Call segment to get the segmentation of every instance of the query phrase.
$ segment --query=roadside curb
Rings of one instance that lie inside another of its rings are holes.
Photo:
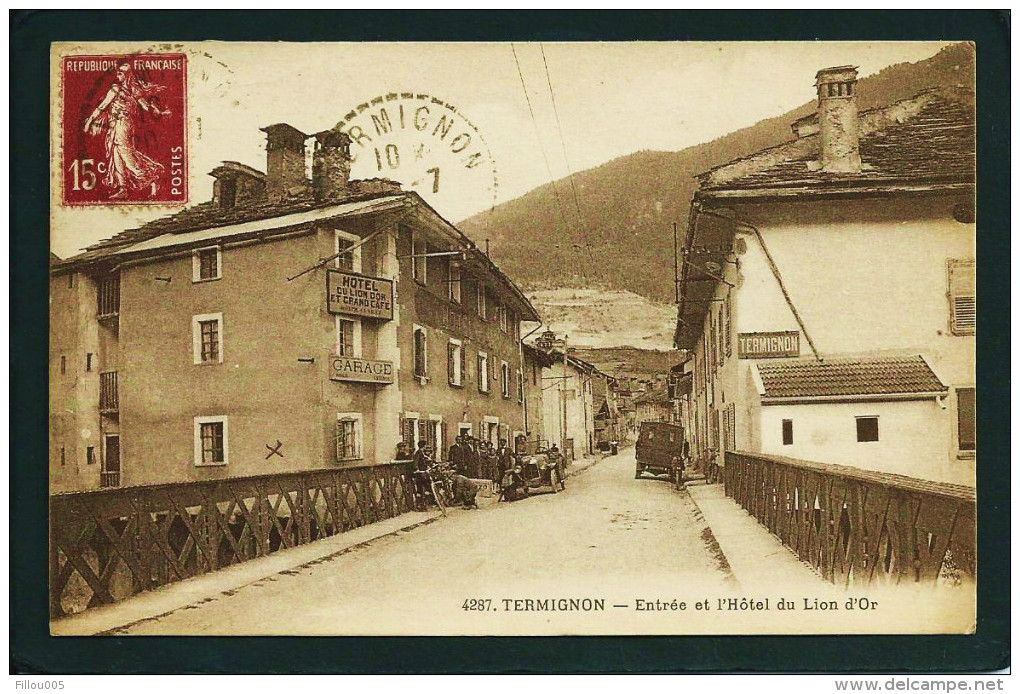
[[[443,517],[439,510],[432,512],[410,512],[429,516],[391,530],[393,518],[356,528],[349,531],[254,560],[274,560],[272,568],[259,573],[258,577],[243,579],[226,587],[225,576],[219,572],[205,574],[135,595],[123,601],[50,622],[50,635],[55,636],[103,636],[118,635],[135,625],[160,619],[181,610],[191,609],[224,597],[229,597],[249,586],[257,585],[280,576],[286,576],[364,548],[383,538],[394,537],[433,523]],[[130,611],[131,601],[173,602],[175,592],[184,593],[170,609],[162,609],[144,616],[136,616],[140,610],[136,602],[133,616],[121,618],[115,616],[116,611]],[[366,537],[309,559],[309,550],[319,542],[342,541],[337,539],[359,531]],[[257,570],[248,561],[221,570]],[[203,582],[223,584],[204,590],[197,588]],[[377,533],[367,532],[375,526],[384,524]]]
[[[701,536],[709,552],[715,556],[721,571],[725,573],[724,583],[731,585],[740,586],[739,582],[728,559],[705,516],[694,495],[690,494],[688,483],[684,484],[683,492],[695,509],[695,517],[705,523],[705,528]]]

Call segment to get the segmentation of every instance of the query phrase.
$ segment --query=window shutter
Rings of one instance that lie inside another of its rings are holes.
[[[462,345],[460,351],[460,374],[461,384],[465,384],[467,377],[466,354],[467,350],[466,345]]]
[[[973,260],[949,260],[949,279],[951,322],[952,333],[958,335],[967,335],[974,334],[976,327],[976,283],[975,264]]]
[[[448,384],[456,384],[455,373],[455,345],[452,343],[448,343],[448,361],[447,365],[448,373]]]
[[[725,318],[725,335],[724,340],[725,350],[725,354],[728,358],[732,353],[732,307],[731,300],[732,292],[728,291],[724,304]]]
[[[447,452],[449,443],[448,434],[448,429],[446,421],[443,421],[440,426],[441,430],[441,445],[442,449],[441,456],[443,460],[447,460]]]
[[[336,423],[336,461],[342,461],[345,457],[344,452],[346,449],[346,435],[345,422],[338,420]]]

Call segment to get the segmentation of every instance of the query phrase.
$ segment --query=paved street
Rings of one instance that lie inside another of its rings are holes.
[[[492,504],[473,511],[453,510],[449,517],[398,535],[381,538],[350,553],[307,567],[275,575],[195,606],[134,625],[118,633],[143,634],[221,634],[510,633],[626,632],[619,619],[634,616],[631,609],[613,608],[612,604],[633,604],[636,597],[678,596],[703,588],[721,589],[729,583],[722,558],[710,548],[705,524],[690,497],[663,481],[633,478],[633,448],[568,479],[566,492],[537,496],[511,504]],[[604,598],[605,612],[546,612],[507,610],[503,599]],[[462,609],[468,599],[492,599],[486,611]]]

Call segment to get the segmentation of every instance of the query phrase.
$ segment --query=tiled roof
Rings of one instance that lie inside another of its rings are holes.
[[[651,390],[639,396],[634,399],[634,404],[668,404],[668,392],[665,390]]]
[[[310,191],[275,202],[264,200],[256,204],[239,205],[231,208],[223,208],[209,201],[188,207],[174,214],[155,219],[135,229],[126,230],[110,238],[87,247],[85,252],[64,260],[68,264],[77,264],[101,259],[126,246],[136,244],[164,234],[175,234],[272,218],[338,203],[372,198],[402,193],[398,183],[381,179],[351,181],[351,191],[345,198],[319,202]]]
[[[765,188],[846,189],[897,184],[973,183],[975,179],[975,113],[972,93],[962,89],[940,89],[925,92],[910,100],[861,113],[860,152],[863,170],[855,173],[831,173],[817,170],[819,135],[810,135],[717,168],[701,176],[701,190],[710,196],[712,191]]]
[[[847,359],[780,361],[760,361],[756,363],[764,389],[763,399],[870,395],[904,395],[922,393],[948,392],[946,388],[921,356],[903,357],[874,357]]]

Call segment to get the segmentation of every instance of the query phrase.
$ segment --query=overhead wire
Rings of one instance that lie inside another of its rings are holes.
[[[564,160],[566,166],[574,204],[583,241],[583,248],[588,251],[589,260],[599,282],[605,286],[604,278],[602,273],[591,249],[591,243],[587,233],[587,226],[580,208],[579,199],[572,170],[567,152],[554,91],[551,81],[551,76],[543,44],[539,43],[548,86]]]
[[[563,224],[568,239],[572,242],[574,237],[569,230],[569,224],[563,211],[563,207],[551,168],[550,160],[543,145],[540,131],[523,75],[519,59],[512,41],[510,45],[530,115],[534,126],[539,147],[542,154],[553,191],[557,210]],[[583,264],[577,266],[586,285],[588,280]]]

